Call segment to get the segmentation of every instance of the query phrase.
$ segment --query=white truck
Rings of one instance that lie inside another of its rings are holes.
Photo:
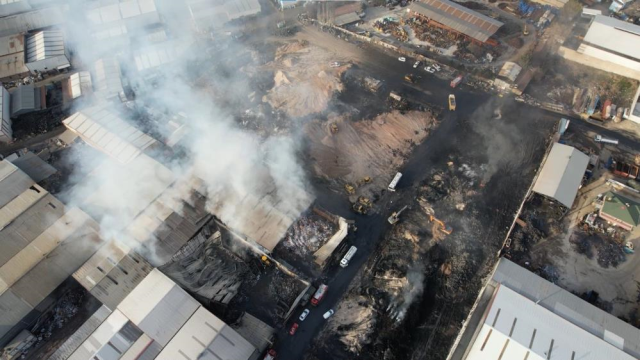
[[[597,142],[612,144],[616,145],[620,142],[616,139],[612,139],[606,138],[600,135],[596,135],[594,139]]]
[[[394,177],[390,184],[389,183],[388,190],[394,192],[395,192],[396,188],[396,187],[402,176],[402,173],[398,172]]]
[[[344,268],[346,268],[349,264],[350,260],[352,259],[355,254],[357,250],[357,247],[353,246],[352,245],[346,254],[345,254],[340,262],[340,266]]]

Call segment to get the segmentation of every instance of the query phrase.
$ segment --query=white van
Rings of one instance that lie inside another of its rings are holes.
[[[346,268],[349,264],[350,260],[352,259],[355,254],[357,250],[357,247],[353,246],[351,246],[347,253],[344,256],[340,262],[340,266],[344,268]]]
[[[611,139],[603,137],[600,135],[596,135],[594,139],[597,142],[607,143],[616,145],[620,142],[616,139]]]

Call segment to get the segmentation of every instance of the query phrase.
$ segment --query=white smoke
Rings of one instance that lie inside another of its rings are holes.
[[[133,52],[159,44],[148,34],[159,31],[157,24],[152,30],[128,30],[126,36],[130,41],[98,41],[91,32],[95,27],[86,18],[86,10],[98,2],[75,1],[72,6],[66,27],[68,44],[73,50],[74,62],[89,68],[95,60],[108,56],[115,56],[121,64],[126,84],[130,84],[135,94],[136,109],[151,108],[157,113],[169,116],[180,113],[185,115],[190,130],[180,145],[184,147],[183,156],[177,157],[160,151],[152,155],[172,171],[168,174],[151,166],[154,162],[136,161],[123,165],[110,158],[97,161],[95,151],[79,147],[74,153],[74,165],[77,170],[72,180],[73,187],[67,190],[64,197],[66,202],[90,209],[90,213],[99,219],[104,238],[116,238],[135,246],[136,229],[126,229],[129,225],[149,204],[149,200],[156,198],[162,193],[176,203],[189,198],[190,186],[174,186],[167,196],[167,182],[188,183],[194,176],[202,180],[201,190],[208,196],[208,210],[215,211],[222,221],[237,227],[248,221],[245,209],[236,206],[245,198],[266,199],[281,212],[295,217],[310,204],[305,174],[297,159],[298,139],[288,136],[263,138],[237,127],[233,114],[252,106],[246,96],[256,90],[238,68],[234,68],[237,58],[250,53],[242,44],[225,35],[215,35],[213,44],[209,36],[185,31],[191,25],[174,21],[165,22],[165,26],[175,25],[182,28],[167,28],[165,34],[177,34],[168,40],[184,46],[176,47],[175,61],[155,68],[152,74],[139,74],[134,65]],[[128,109],[117,101],[106,102],[96,97],[93,103],[110,111],[120,111],[123,119],[138,127],[141,114]],[[166,128],[149,121],[144,124],[154,132],[168,137]],[[182,6],[182,1],[171,2],[172,8]],[[153,244],[146,243],[147,250],[153,252]],[[83,169],[94,169],[88,177]],[[163,14],[166,19],[173,14]]]

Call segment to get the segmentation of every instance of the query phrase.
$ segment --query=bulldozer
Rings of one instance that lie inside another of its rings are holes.
[[[394,224],[395,224],[399,221],[399,217],[402,212],[407,209],[408,206],[405,206],[402,208],[397,212],[393,212],[389,218],[388,217],[388,222],[393,225]]]
[[[266,255],[262,255],[260,259],[261,259],[261,261],[265,264],[263,265],[270,266],[271,264],[271,263],[269,259]]]
[[[453,229],[445,224],[445,223],[438,219],[433,215],[429,215],[429,218],[431,222],[436,224],[438,225],[437,229],[441,232],[447,235],[449,235],[452,233]]]
[[[355,212],[362,214],[366,214],[371,207],[372,205],[371,201],[367,198],[362,196],[361,195],[355,203],[354,203],[352,207]]]
[[[338,127],[336,123],[332,123],[331,122],[330,127],[331,134],[336,134],[338,131]]]
[[[357,181],[357,185],[360,186],[370,183],[372,181],[371,177],[367,176],[362,179]]]
[[[345,189],[348,194],[355,194],[355,190],[354,186],[348,183],[346,184],[345,185]]]

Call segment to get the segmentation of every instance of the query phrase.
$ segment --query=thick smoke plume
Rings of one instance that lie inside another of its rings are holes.
[[[157,115],[169,117],[179,114],[185,118],[189,131],[181,143],[180,157],[168,151],[159,151],[152,156],[170,169],[169,173],[152,166],[153,162],[135,161],[124,165],[111,158],[97,159],[95,151],[81,147],[74,150],[76,176],[72,180],[73,187],[64,194],[65,201],[86,209],[99,220],[103,235],[108,239],[115,238],[135,246],[136,229],[127,228],[136,216],[147,207],[150,199],[168,191],[176,206],[184,199],[188,199],[193,178],[201,178],[198,189],[208,197],[207,207],[231,227],[239,227],[248,222],[246,210],[236,207],[244,198],[265,199],[280,212],[295,217],[309,205],[312,197],[306,191],[306,177],[297,159],[297,139],[287,136],[264,138],[238,128],[233,115],[252,107],[246,96],[255,90],[237,66],[238,58],[251,59],[250,52],[239,42],[224,34],[200,35],[184,29],[191,27],[187,19],[176,21],[174,7],[182,7],[182,1],[171,2],[171,14],[162,14],[171,20],[151,28],[128,29],[127,40],[97,40],[95,36],[96,27],[86,16],[86,11],[94,2],[77,1],[71,8],[66,30],[68,46],[72,48],[76,63],[88,68],[98,59],[115,57],[121,65],[125,85],[130,85],[136,103],[121,104],[119,100],[102,100],[97,93],[91,104],[119,114],[122,118],[140,129],[143,124],[146,131],[166,138],[170,133],[139,109],[150,109]],[[147,47],[166,45],[166,41],[156,42],[159,33],[174,44],[175,60],[144,73],[137,72],[133,56],[136,52]],[[166,183],[183,184],[166,190]],[[146,243],[147,249],[153,253],[153,244]]]

